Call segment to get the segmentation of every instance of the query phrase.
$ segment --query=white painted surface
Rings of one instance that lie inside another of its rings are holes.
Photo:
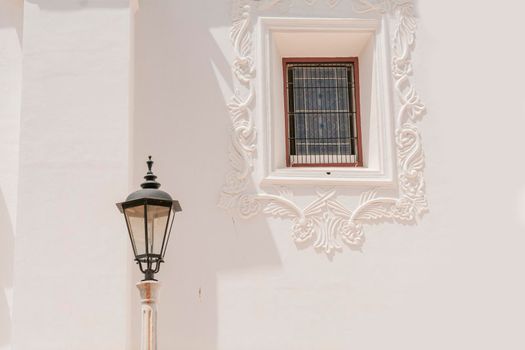
[[[122,219],[113,204],[128,193],[128,141],[132,149],[134,187],[138,185],[145,170],[145,156],[152,154],[162,187],[180,200],[184,211],[177,219],[164,266],[158,276],[164,285],[159,304],[159,349],[273,350],[482,349],[522,350],[525,346],[522,330],[525,319],[523,270],[525,265],[525,167],[523,163],[525,112],[523,91],[525,52],[522,42],[524,4],[510,0],[494,3],[419,0],[417,46],[414,62],[415,82],[429,110],[421,125],[426,156],[426,174],[430,211],[418,226],[382,225],[369,227],[364,252],[347,251],[332,258],[295,246],[289,236],[289,222],[257,216],[249,221],[234,220],[215,206],[228,166],[227,152],[230,122],[224,99],[232,95],[229,1],[141,1],[136,17],[134,130],[128,130],[128,2],[112,1],[26,1],[24,21],[24,67],[20,145],[20,175],[0,157],[0,184],[6,204],[0,214],[10,220],[17,216],[13,319],[10,323],[0,294],[0,349],[7,349],[10,338],[4,327],[12,327],[15,350],[139,349],[140,305],[134,286],[138,274],[129,279],[127,269],[134,269]],[[0,85],[2,89],[0,109],[3,124],[0,130],[0,156],[17,163],[17,107],[3,104],[4,97],[17,101],[19,45],[1,17],[0,39],[13,43],[0,56],[16,58],[0,68]],[[311,8],[295,0],[292,15],[338,16],[349,8],[344,1],[333,10],[320,0]],[[307,204],[311,198],[297,191],[298,202]],[[1,267],[0,282],[10,275]],[[130,316],[134,319],[131,332],[126,329]],[[11,186],[18,181],[18,199]]]
[[[156,281],[142,281],[136,284],[140,294],[141,306],[141,350],[157,350],[157,301],[160,289],[160,284]]]
[[[14,241],[17,207],[18,162],[19,140],[20,108],[22,57],[21,49],[22,37],[22,2],[15,0],[0,0],[0,350],[7,350],[11,348],[13,276]]]
[[[129,289],[127,243],[123,221],[114,204],[125,196],[128,190],[128,97],[130,13],[127,1],[42,1],[26,0],[24,10],[24,53],[18,210],[14,271],[13,348],[19,350],[126,349],[128,338],[126,319],[129,313],[127,293]]]
[[[191,2],[141,1],[137,31],[137,69],[136,123],[148,126],[135,134],[137,155],[141,162],[147,153],[158,155],[160,180],[181,202],[184,210],[175,224],[175,238],[168,250],[167,261],[159,276],[164,284],[159,310],[159,348],[204,349],[366,349],[522,349],[525,345],[521,330],[525,315],[523,272],[525,258],[521,252],[525,242],[520,190],[524,187],[525,169],[519,155],[525,144],[520,136],[525,125],[522,83],[525,71],[522,64],[525,54],[521,41],[523,5],[508,0],[497,7],[506,9],[505,16],[494,15],[494,3],[418,1],[419,28],[414,69],[416,84],[430,111],[421,124],[427,162],[426,170],[430,211],[418,226],[380,225],[368,228],[366,247],[363,252],[346,251],[330,261],[325,255],[297,248],[290,239],[288,222],[260,217],[245,221],[234,220],[215,208],[221,177],[227,171],[226,158],[230,124],[223,96],[232,96],[228,31],[230,10],[224,1]],[[341,15],[341,9],[329,10],[322,0],[313,7],[292,8],[294,15]],[[490,75],[484,69],[496,61],[487,57],[487,41],[496,46],[501,65]],[[488,139],[501,145],[481,152]],[[487,151],[492,159],[502,158],[500,162],[487,162]],[[487,27],[487,17],[498,24]],[[310,202],[298,192],[302,204]]]

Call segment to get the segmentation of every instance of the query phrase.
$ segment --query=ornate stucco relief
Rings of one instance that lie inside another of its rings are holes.
[[[247,188],[254,168],[254,158],[256,151],[256,133],[252,112],[255,99],[255,64],[253,54],[252,11],[267,9],[280,4],[282,0],[259,1],[236,0],[237,13],[234,17],[230,34],[234,51],[232,70],[239,86],[228,105],[232,122],[230,161],[232,168],[222,189],[219,207],[235,212],[245,219],[259,213],[292,220],[292,238],[298,243],[307,244],[330,255],[341,250],[345,244],[351,248],[357,249],[365,242],[363,229],[365,225],[387,220],[399,223],[414,223],[428,208],[425,192],[424,172],[424,157],[417,123],[425,108],[410,78],[412,71],[411,57],[415,41],[416,23],[413,0],[388,0],[380,1],[356,0],[354,7],[359,13],[375,12],[392,17],[393,34],[391,39],[392,73],[396,96],[399,102],[395,124],[395,133],[398,173],[399,193],[397,197],[380,196],[377,189],[369,189],[363,192],[356,208],[348,208],[337,200],[338,190],[317,191],[315,200],[305,207],[297,205],[290,190],[282,187],[273,194]],[[325,0],[329,6],[336,7],[339,1]],[[310,5],[316,0],[303,0]]]

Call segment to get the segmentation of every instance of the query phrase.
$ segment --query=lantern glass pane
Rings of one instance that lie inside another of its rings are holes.
[[[168,206],[147,205],[148,234],[148,252],[151,254],[156,254],[160,255],[168,221],[168,217],[170,212],[170,207]]]
[[[145,230],[144,217],[144,206],[142,205],[128,208],[125,209],[125,214],[128,221],[130,232],[135,244],[136,252],[137,256],[146,254]]]
[[[169,222],[168,224],[165,242],[163,248],[163,252],[162,250],[161,256],[164,257],[171,234],[171,232],[175,216],[176,213],[175,210],[171,210],[169,218]]]

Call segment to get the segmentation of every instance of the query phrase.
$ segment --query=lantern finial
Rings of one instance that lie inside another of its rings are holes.
[[[147,161],[148,171],[146,175],[145,177],[144,175],[145,182],[140,185],[144,189],[148,188],[151,189],[156,189],[160,188],[161,184],[156,181],[157,176],[153,174],[152,169],[153,163],[152,158],[151,160],[152,156],[149,156]]]
[[[151,171],[153,163],[151,154],[149,157],[148,155],[148,162],[147,160],[148,169],[148,173],[152,173]]]

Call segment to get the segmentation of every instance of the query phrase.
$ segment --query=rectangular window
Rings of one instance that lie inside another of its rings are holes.
[[[362,166],[362,159],[359,102],[358,58],[283,58],[283,69],[284,73],[287,149],[287,167],[338,166],[358,167]]]

